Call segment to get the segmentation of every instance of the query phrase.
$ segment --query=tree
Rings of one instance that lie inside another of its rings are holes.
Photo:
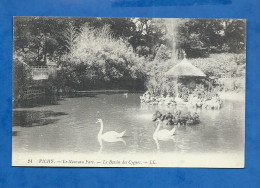
[[[245,52],[246,44],[246,24],[244,20],[239,20],[234,19],[230,20],[224,20],[223,23],[223,40],[224,44],[228,47],[226,49],[222,49],[225,50],[227,52],[241,53]]]
[[[23,57],[27,60],[29,60],[25,62],[30,65],[42,65],[46,64],[47,57],[53,57],[54,55],[58,55],[62,53],[63,40],[61,34],[65,27],[64,23],[64,19],[45,17],[14,17],[14,50],[23,52]]]
[[[166,46],[162,44],[158,50],[157,52],[154,60],[158,63],[163,63],[169,59],[170,59],[171,56],[170,51]]]
[[[72,51],[72,47],[74,46],[76,38],[77,38],[78,34],[78,32],[75,26],[72,26],[74,25],[70,22],[68,25],[68,26],[65,30],[63,34],[64,42],[65,42],[65,46],[67,50],[67,52],[71,52]]]
[[[114,37],[109,25],[106,25],[100,29],[95,28],[85,25],[81,30],[80,34],[76,37],[75,42],[70,51],[65,57],[62,67],[63,70],[69,70],[68,76],[65,79],[72,81],[75,87],[82,89],[97,87],[104,87],[106,82],[109,87],[109,84],[118,83],[118,87],[128,88],[127,83],[133,82],[133,83],[142,78],[141,83],[143,82],[144,70],[141,68],[144,61],[134,53],[133,49],[126,44],[122,39],[117,39]]]
[[[165,26],[163,25],[158,24],[158,23],[155,19],[147,18],[135,18],[131,21],[133,21],[136,27],[136,31],[133,31],[133,35],[129,38],[129,42],[132,46],[135,52],[137,52],[140,56],[144,56],[149,58],[149,59],[153,60],[155,56],[157,51],[161,45],[162,44],[166,44],[166,41],[164,37],[163,37],[165,33]]]
[[[242,53],[245,49],[245,22],[242,20],[235,20],[213,19],[188,19],[190,20],[183,24],[178,27],[178,35],[179,35],[177,43],[177,48],[185,50],[189,58],[190,57],[205,57],[209,55],[209,53],[220,53],[224,52],[237,53]]]

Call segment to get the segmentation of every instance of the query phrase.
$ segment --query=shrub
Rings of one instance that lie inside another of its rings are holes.
[[[183,99],[184,102],[187,102],[188,101],[189,93],[190,95],[190,90],[182,84],[180,83],[178,83],[178,91],[179,97]]]
[[[222,86],[222,91],[237,91],[237,92],[241,91],[245,91],[245,78],[241,77],[242,78],[220,78],[219,81]]]
[[[96,29],[86,26],[81,29],[81,32],[75,40],[75,44],[71,49],[70,53],[63,57],[63,68],[69,67],[69,72],[67,72],[68,76],[66,77],[68,81],[73,83],[81,89],[86,88],[108,85],[114,82],[119,83],[120,87],[128,87],[126,82],[130,82],[134,83],[138,80],[145,80],[145,73],[143,67],[145,61],[144,58],[140,58],[134,53],[132,48],[126,43],[122,40],[113,38],[111,31],[108,26],[104,26],[102,29]]]
[[[200,98],[207,100],[210,100],[217,92],[217,90],[214,90],[210,91],[210,92],[205,89],[204,85],[200,84],[196,85],[196,87],[193,91],[192,94],[197,97]]]
[[[233,77],[239,76],[237,74],[237,69],[239,64],[244,64],[245,62],[245,54],[232,54],[225,53],[221,54],[211,54],[209,58],[203,58],[189,59],[193,65],[194,65],[199,68],[206,74],[209,76],[226,77],[224,76]]]
[[[152,77],[146,82],[146,86],[148,90],[149,90],[152,95],[157,96],[161,96],[161,95],[165,96],[169,94],[171,96],[175,96],[175,87],[174,82],[171,81],[164,77],[160,78]]]
[[[15,54],[14,53],[13,62],[13,105],[16,106],[23,101],[25,93],[24,94],[24,90],[32,81],[31,75],[29,67],[26,63],[24,63],[23,59]]]

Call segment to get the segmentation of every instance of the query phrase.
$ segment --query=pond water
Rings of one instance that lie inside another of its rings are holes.
[[[134,153],[153,152],[158,151],[158,144],[161,152],[178,152],[182,153],[203,152],[223,153],[230,152],[242,152],[244,145],[244,138],[245,106],[243,102],[233,101],[224,101],[224,105],[222,109],[218,110],[196,110],[200,117],[201,123],[195,126],[182,126],[177,129],[174,139],[167,141],[159,141],[157,145],[153,137],[153,133],[155,129],[155,123],[151,121],[152,115],[157,109],[164,112],[175,110],[173,108],[145,105],[140,104],[140,94],[129,94],[127,96],[120,94],[113,94],[109,95],[102,94],[90,97],[66,98],[57,105],[44,106],[31,108],[15,109],[13,113],[13,152],[37,152],[56,153],[65,152],[92,153],[96,152],[109,153]],[[103,142],[103,147],[100,152],[100,144],[97,137],[100,128],[100,124],[95,123],[99,117],[104,121],[104,132],[113,130],[119,132],[126,130],[126,136],[121,141],[113,143]],[[195,111],[195,109],[182,108],[183,110],[190,111]]]

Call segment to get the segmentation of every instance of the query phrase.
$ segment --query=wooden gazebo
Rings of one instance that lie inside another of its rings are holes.
[[[176,89],[178,94],[178,90],[177,83],[181,83],[185,85],[187,87],[191,89],[195,88],[196,86],[196,81],[202,78],[206,77],[206,75],[198,68],[193,65],[185,58],[183,60],[168,71],[165,74],[166,77],[173,80],[176,84]]]

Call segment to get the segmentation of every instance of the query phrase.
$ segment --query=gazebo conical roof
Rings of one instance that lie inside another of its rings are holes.
[[[168,71],[164,74],[168,77],[206,77],[206,75],[198,68],[193,65],[185,58],[183,60]]]

